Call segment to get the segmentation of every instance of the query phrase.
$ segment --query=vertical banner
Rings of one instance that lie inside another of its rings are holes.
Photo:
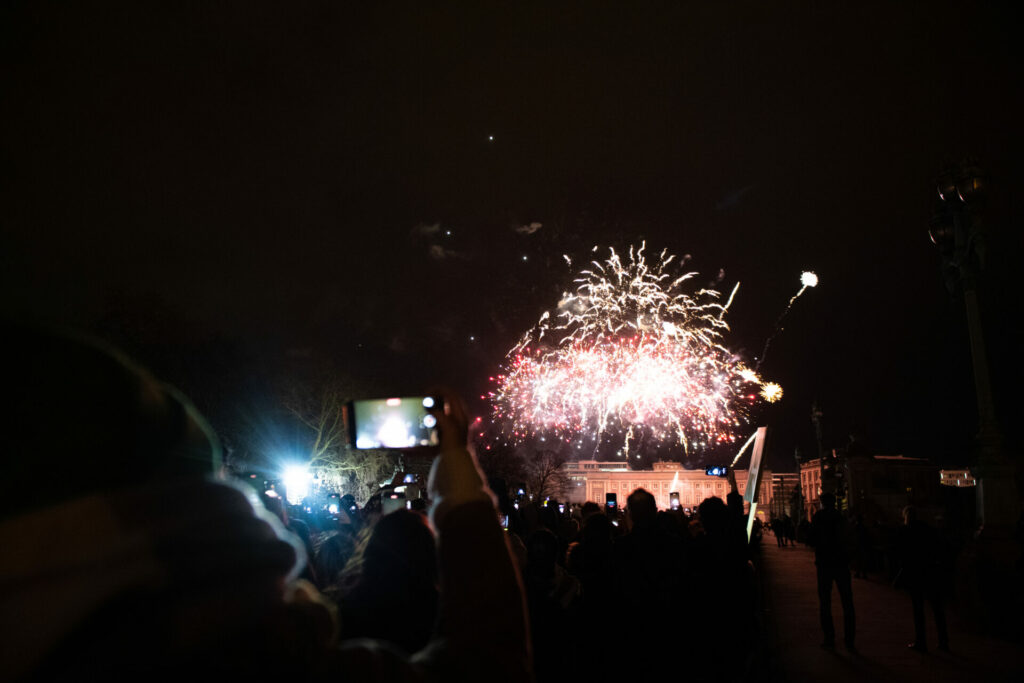
[[[749,513],[747,527],[748,543],[751,537],[753,521],[755,517],[761,478],[763,453],[767,427],[759,427],[756,433],[754,445],[748,472],[749,472],[743,499],[749,503]]]

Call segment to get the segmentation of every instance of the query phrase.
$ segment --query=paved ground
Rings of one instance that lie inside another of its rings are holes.
[[[926,654],[907,649],[906,644],[913,640],[913,624],[909,594],[894,589],[879,577],[853,580],[853,594],[857,625],[857,655],[847,652],[842,645],[842,612],[838,594],[833,587],[833,617],[837,633],[837,646],[833,652],[821,649],[822,634],[818,619],[818,606],[813,551],[800,544],[779,549],[772,535],[766,532],[762,545],[763,615],[767,631],[766,676],[757,679],[779,681],[870,681],[880,683],[911,681],[988,683],[992,681],[1024,681],[1024,647],[967,631],[959,622],[955,613],[947,609],[951,653],[936,651],[935,632],[930,607],[925,606],[930,651]]]

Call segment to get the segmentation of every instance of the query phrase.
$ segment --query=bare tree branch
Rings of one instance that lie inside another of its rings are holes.
[[[292,386],[282,403],[286,411],[306,428],[307,444],[307,464],[323,484],[333,491],[351,493],[362,501],[374,493],[379,483],[393,475],[397,460],[394,455],[381,451],[360,451],[349,447],[345,416],[346,399],[336,383],[327,383],[318,390],[303,386]]]

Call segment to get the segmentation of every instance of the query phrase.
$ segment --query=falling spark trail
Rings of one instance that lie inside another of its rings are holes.
[[[755,366],[755,370],[759,371],[767,355],[770,344],[782,331],[782,322],[792,307],[794,303],[804,292],[809,287],[816,287],[818,283],[817,275],[811,271],[806,271],[801,274],[801,288],[789,301],[786,307],[776,320],[772,333],[766,340],[763,350]]]
[[[737,282],[732,291],[726,303],[722,308],[719,314],[719,320],[723,317],[725,313],[731,306],[734,298],[739,288],[740,284],[741,283]]]
[[[730,466],[734,466],[739,459],[755,439],[757,431],[755,431],[748,439],[741,448],[737,454],[732,461]]]

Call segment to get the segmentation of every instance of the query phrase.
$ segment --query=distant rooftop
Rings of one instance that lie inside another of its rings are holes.
[[[910,457],[902,455],[875,455],[871,456],[876,460],[891,461],[926,462],[929,462],[928,458]]]

